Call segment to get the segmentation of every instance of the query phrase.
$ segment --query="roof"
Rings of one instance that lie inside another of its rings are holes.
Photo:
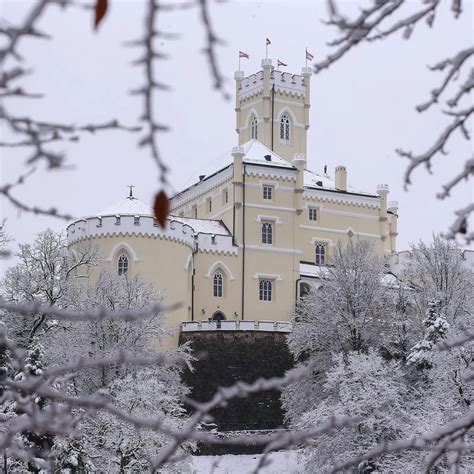
[[[320,174],[313,172],[309,170],[305,170],[304,175],[304,186],[308,188],[317,189],[325,189],[334,191],[343,192],[335,187],[335,180],[331,178],[328,174]],[[347,192],[351,193],[367,195],[372,196],[377,196],[372,193],[370,193],[354,188],[349,184],[347,186]]]
[[[99,216],[120,215],[139,215],[152,216],[153,214],[151,207],[145,204],[136,198],[132,196],[132,197],[129,196],[103,210],[102,212],[98,213]]]
[[[329,272],[327,267],[314,264],[310,263],[306,263],[300,262],[299,269],[300,275],[301,277],[320,278],[324,278],[328,276]]]
[[[204,219],[192,218],[188,218],[177,216],[171,215],[167,218],[170,220],[177,221],[190,226],[197,233],[203,233],[223,235],[230,235],[229,231],[222,221],[218,220]]]
[[[296,169],[289,163],[283,159],[274,152],[257,140],[253,139],[241,145],[245,149],[244,163],[256,164],[265,166],[280,167],[290,169]],[[269,160],[266,159],[265,156],[270,156]]]
[[[294,166],[256,139],[252,139],[241,145],[244,149],[245,155],[243,159],[244,163],[283,169],[296,170]],[[188,185],[174,196],[175,197],[198,185],[211,177],[220,173],[229,167],[233,162],[231,155],[231,149],[228,152],[210,161],[207,166],[201,169],[198,175],[193,175],[188,181],[194,184]],[[360,190],[349,185],[347,187],[347,191],[341,191],[335,187],[335,180],[327,174],[319,174],[305,169],[304,176],[304,187],[312,189],[319,189],[344,193],[344,192],[369,196],[378,197],[376,194]],[[270,156],[269,161],[264,156]],[[206,175],[207,167],[209,172]]]

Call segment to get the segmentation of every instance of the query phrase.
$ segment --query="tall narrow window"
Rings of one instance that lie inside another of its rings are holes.
[[[263,185],[263,199],[268,200],[272,200],[273,188],[272,186],[268,185]]]
[[[272,223],[266,222],[262,224],[262,243],[267,244],[272,244],[273,242],[273,228]]]
[[[213,212],[212,211],[212,198],[208,198],[207,202],[208,212],[209,213]]]
[[[223,295],[223,277],[221,273],[217,271],[214,275],[213,280],[213,296],[216,297],[222,297]]]
[[[324,244],[316,244],[315,251],[315,261],[316,265],[321,265],[319,266],[325,265],[326,261],[326,249]]]
[[[124,254],[123,254],[119,256],[118,261],[118,274],[119,276],[124,275],[126,275],[128,271],[128,257]]]
[[[259,282],[259,300],[262,301],[272,301],[272,291],[273,281],[271,280],[265,279],[261,279]]]
[[[197,205],[193,205],[192,210],[192,216],[195,218],[197,218]]]
[[[250,123],[251,129],[251,138],[253,139],[257,139],[257,119],[255,115],[253,115]]]
[[[289,142],[290,140],[290,120],[288,115],[287,114],[283,114],[280,120],[280,140],[284,142]]]

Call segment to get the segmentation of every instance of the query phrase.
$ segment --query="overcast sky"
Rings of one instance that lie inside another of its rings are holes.
[[[463,16],[457,20],[452,17],[448,3],[443,4],[432,31],[424,23],[418,27],[409,42],[397,38],[358,47],[328,71],[312,77],[312,86],[308,156],[309,169],[320,172],[327,163],[331,172],[339,164],[347,165],[349,183],[358,188],[374,192],[378,183],[388,183],[391,189],[389,199],[400,201],[398,250],[404,249],[413,241],[430,238],[431,233],[445,230],[452,220],[453,210],[464,206],[473,194],[472,186],[463,183],[445,203],[434,198],[441,185],[452,177],[472,153],[473,143],[455,135],[448,146],[449,155],[435,160],[431,176],[423,168],[414,173],[412,189],[403,191],[403,178],[406,162],[393,152],[398,146],[422,153],[433,142],[447,122],[436,107],[420,116],[414,106],[427,100],[430,90],[439,85],[443,75],[428,71],[426,66],[452,55],[473,42],[473,3],[467,0]],[[53,36],[52,40],[23,39],[19,50],[34,73],[21,83],[25,89],[46,94],[42,100],[11,100],[8,104],[17,115],[29,114],[37,118],[81,124],[102,122],[115,118],[126,124],[135,125],[142,111],[140,97],[128,95],[128,91],[142,84],[144,72],[130,63],[141,54],[139,50],[124,47],[122,43],[140,36],[145,2],[111,0],[111,9],[98,33],[91,32],[92,13],[81,9],[50,7],[40,23],[41,28]],[[206,59],[201,51],[205,38],[197,10],[163,13],[160,19],[161,29],[182,35],[178,41],[162,41],[161,49],[170,55],[170,60],[159,62],[156,74],[173,88],[171,92],[160,92],[156,99],[158,120],[170,126],[172,131],[160,136],[161,151],[171,170],[171,193],[190,183],[191,177],[219,162],[237,142],[233,100],[225,101],[213,88]],[[59,149],[66,152],[70,170],[51,173],[41,168],[16,195],[31,204],[47,207],[53,205],[76,216],[95,214],[126,195],[128,183],[136,185],[136,196],[148,203],[158,188],[158,172],[146,149],[137,148],[138,135],[113,131],[82,138],[79,143],[61,145]],[[291,2],[264,2],[242,1],[212,4],[211,12],[214,28],[227,43],[218,49],[219,64],[227,78],[226,87],[233,98],[235,88],[233,77],[239,50],[247,52],[251,60],[241,62],[247,75],[258,71],[265,52],[265,37],[271,38],[270,56],[288,63],[287,72],[301,73],[306,47],[319,59],[329,52],[326,43],[336,32],[320,22],[326,15],[324,1]],[[59,230],[66,227],[63,221],[20,213],[2,200],[1,211],[8,219],[8,230],[17,242],[30,241],[36,233],[48,227]],[[21,150],[1,149],[1,182],[14,180],[24,169],[24,162],[28,154]],[[33,4],[29,1],[3,0],[1,15],[15,25]],[[6,131],[2,129],[2,139],[13,139]],[[356,1],[339,4],[353,8]]]

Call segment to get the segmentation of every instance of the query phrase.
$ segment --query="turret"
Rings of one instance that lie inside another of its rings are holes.
[[[297,214],[300,215],[303,210],[303,204],[304,182],[304,172],[306,168],[306,161],[305,156],[301,153],[296,153],[292,161],[293,166],[297,169],[297,173],[295,191],[295,206]]]
[[[396,252],[396,239],[398,235],[398,201],[390,201],[388,204],[388,211],[390,214],[389,230],[390,240],[390,249],[392,252]]]
[[[231,154],[234,160],[233,167],[233,180],[235,193],[234,204],[234,230],[233,228],[234,243],[238,244],[242,242],[243,216],[243,171],[244,173],[243,164],[243,159],[245,155],[244,147],[237,146],[232,149]]]
[[[387,218],[387,200],[389,192],[389,185],[385,184],[379,184],[377,187],[377,194],[381,197],[380,206],[379,216],[380,228],[380,233],[381,239],[385,242],[388,233]]]

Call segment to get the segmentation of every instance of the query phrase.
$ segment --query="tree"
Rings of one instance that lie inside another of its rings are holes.
[[[372,245],[366,241],[351,242],[346,247],[339,243],[335,249],[332,266],[325,268],[326,272],[321,287],[317,288],[313,287],[297,308],[294,319],[294,328],[288,339],[290,348],[295,357],[314,355],[326,351],[341,351],[345,353],[365,350],[378,336],[377,328],[382,324],[386,311],[386,303],[387,297],[386,288],[383,284],[384,267],[383,262],[374,252]]]
[[[20,262],[7,270],[0,289],[2,295],[5,300],[12,303],[25,302],[33,303],[38,302],[51,306],[69,307],[76,301],[83,286],[80,281],[88,274],[90,267],[98,263],[95,249],[88,244],[81,245],[74,253],[68,254],[65,236],[61,233],[56,233],[49,229],[43,232],[39,233],[32,244],[19,244],[19,250],[15,255],[19,258]],[[37,314],[34,320],[28,317],[17,321],[16,316],[6,314],[5,317],[10,321],[10,325],[17,333],[17,342],[26,348],[40,330],[47,330],[47,320],[45,314]]]
[[[336,28],[340,36],[328,43],[334,50],[325,59],[314,65],[315,73],[323,71],[339,61],[352,50],[361,45],[385,40],[391,36],[402,33],[404,39],[409,40],[415,29],[425,23],[430,28],[434,28],[436,16],[444,15],[441,10],[443,3],[438,0],[428,0],[415,6],[407,0],[373,0],[363,3],[352,18],[339,9],[337,0],[327,0],[329,18],[327,24]],[[474,89],[474,70],[472,66],[474,58],[474,46],[467,43],[465,48],[431,66],[430,70],[445,73],[440,85],[429,92],[430,98],[417,106],[416,110],[422,113],[444,101],[442,113],[450,120],[447,125],[426,151],[418,154],[402,149],[395,150],[398,155],[409,160],[404,177],[405,188],[412,184],[412,172],[420,166],[425,166],[431,173],[433,161],[440,156],[447,155],[446,148],[455,131],[459,132],[468,141],[471,137],[469,127],[474,115],[474,108],[469,100]],[[458,235],[464,236],[467,244],[474,240],[474,232],[469,230],[469,218],[474,212],[474,203],[472,199],[465,207],[456,211],[456,217],[446,234],[448,238],[453,239]],[[458,165],[458,171],[442,188],[441,192],[437,194],[437,199],[445,199],[460,182],[474,175],[474,156],[467,156],[463,165]],[[451,14],[458,19],[463,13],[463,0],[451,0]],[[460,75],[462,79],[457,81]]]

